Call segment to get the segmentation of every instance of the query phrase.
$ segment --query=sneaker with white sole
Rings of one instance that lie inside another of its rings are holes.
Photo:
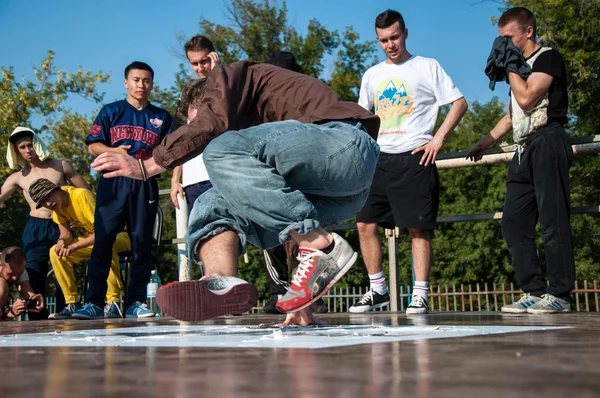
[[[137,301],[127,309],[126,312],[126,318],[144,318],[155,317],[155,313],[147,307],[147,304]]]
[[[334,249],[328,254],[316,249],[300,247],[298,257],[299,263],[287,293],[276,304],[277,309],[283,312],[296,312],[309,306],[321,297],[340,279],[344,276],[355,262],[358,256],[347,242],[337,234],[333,233]]]
[[[123,318],[123,315],[121,311],[119,303],[113,302],[109,302],[105,305],[104,310],[105,318]]]
[[[529,308],[538,302],[542,300],[541,298],[530,294],[531,293],[524,293],[522,297],[517,301],[512,304],[508,305],[504,305],[501,309],[502,312],[509,313],[513,313],[520,314],[527,313]]]
[[[80,303],[70,303],[72,304],[67,304],[60,312],[51,314],[48,317],[48,319],[62,320],[63,319],[71,319],[73,312],[82,309],[82,304]]]
[[[428,299],[422,296],[414,294],[411,299],[411,304],[407,307],[406,314],[428,314]]]
[[[355,303],[349,308],[349,312],[354,313],[362,313],[372,311],[379,308],[384,306],[389,305],[390,301],[389,293],[387,292],[382,295],[370,289],[360,300]]]
[[[179,320],[192,322],[208,320],[223,315],[233,315],[242,314],[249,311],[257,304],[258,292],[255,286],[239,278],[231,276],[214,276],[208,275],[196,281],[172,282],[158,289],[156,297],[157,304],[167,315]]]
[[[91,319],[100,319],[104,318],[104,310],[92,303],[87,303],[80,309],[72,313],[71,318],[76,319],[90,320]]]
[[[545,314],[567,312],[571,312],[571,306],[569,301],[559,298],[547,293],[543,295],[541,299],[533,305],[527,309],[527,313],[532,314]]]

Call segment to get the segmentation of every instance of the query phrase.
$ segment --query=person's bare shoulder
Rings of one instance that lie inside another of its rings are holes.
[[[63,160],[59,159],[48,159],[49,162],[48,166],[64,174],[65,168],[71,167],[69,163]]]
[[[5,181],[4,185],[8,186],[19,187],[20,189],[24,189],[25,179],[25,169],[23,169],[18,171],[11,174]]]

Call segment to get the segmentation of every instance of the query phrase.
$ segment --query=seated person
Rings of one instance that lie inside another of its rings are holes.
[[[28,311],[37,313],[44,309],[44,297],[40,294],[36,294],[33,290],[30,283],[28,274],[25,269],[27,260],[24,251],[18,247],[9,247],[0,253],[0,302],[1,320],[12,319]],[[10,286],[17,285],[18,291],[22,298],[15,301],[12,307],[7,307],[9,296]]]
[[[62,311],[50,315],[49,319],[69,319],[74,311],[83,308],[77,297],[77,289],[74,271],[74,265],[90,258],[95,238],[94,232],[95,196],[90,190],[68,186],[59,186],[44,178],[40,178],[31,184],[29,193],[38,208],[43,207],[53,211],[52,216],[53,221],[58,225],[60,235],[58,241],[50,250],[50,259],[57,280],[64,294],[66,305]],[[127,232],[122,232],[117,235],[112,252],[112,261],[109,275],[107,280],[108,288],[106,296],[107,303],[104,309],[105,317],[110,318],[118,318],[122,317],[119,304],[122,287],[118,253],[132,249]],[[75,229],[77,236],[72,233]]]

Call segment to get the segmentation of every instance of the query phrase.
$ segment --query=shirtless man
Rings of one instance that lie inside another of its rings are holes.
[[[45,178],[60,186],[65,185],[69,182],[76,187],[91,190],[90,186],[74,169],[68,162],[50,158],[47,148],[31,129],[24,127],[16,127],[9,137],[7,160],[9,167],[17,171],[9,176],[0,189],[0,206],[17,189],[21,190],[30,207],[29,218],[22,235],[22,241],[27,260],[26,269],[29,275],[31,286],[36,293],[45,295],[46,279],[49,261],[49,250],[57,242],[59,235],[58,228],[52,220],[52,211],[44,208],[36,208],[36,203],[32,201],[28,193],[30,184],[40,178]],[[40,313],[39,317],[30,315],[30,319],[41,319],[48,314]],[[57,292],[57,298],[63,297],[62,292]],[[65,303],[58,303],[60,309]]]

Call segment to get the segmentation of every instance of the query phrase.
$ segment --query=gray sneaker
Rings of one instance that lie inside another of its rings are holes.
[[[71,303],[73,304],[69,304],[65,307],[60,312],[51,314],[48,317],[48,319],[60,320],[65,319],[71,319],[72,315],[72,313],[82,308],[82,304],[80,303]]]
[[[300,247],[298,259],[299,263],[287,293],[277,302],[276,308],[282,312],[295,312],[307,307],[324,295],[337,281],[342,278],[355,262],[358,256],[347,242],[337,234],[332,233],[334,240],[334,249],[328,254],[316,249]]]
[[[544,294],[540,300],[533,305],[527,309],[527,313],[534,314],[544,314],[564,312],[570,312],[571,310],[570,302],[559,298],[554,296],[550,294]]]
[[[501,309],[502,312],[511,313],[523,314],[528,312],[528,308],[532,306],[543,299],[539,298],[541,297],[534,296],[528,293],[524,293],[522,297],[516,302],[512,304],[508,305],[504,305]]]

